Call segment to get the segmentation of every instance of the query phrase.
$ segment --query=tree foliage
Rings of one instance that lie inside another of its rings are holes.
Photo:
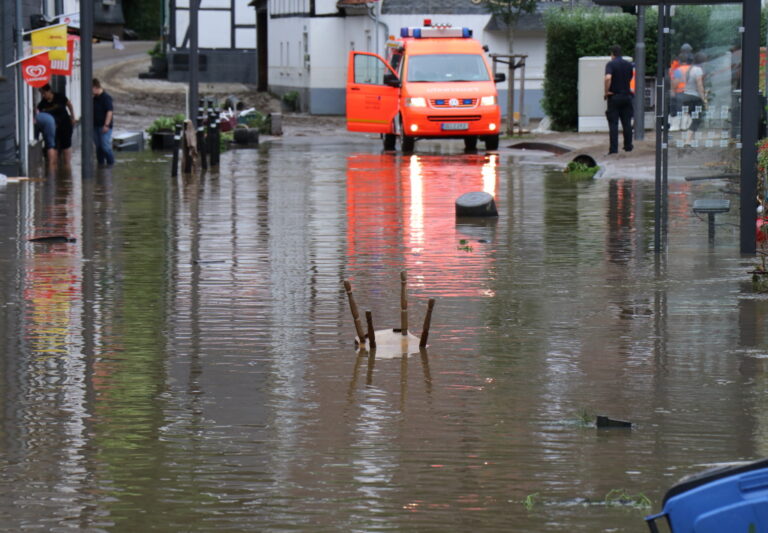
[[[122,5],[125,22],[125,27],[137,32],[139,38],[144,39],[151,40],[159,38],[161,31],[162,10],[163,2],[156,0],[124,0]]]
[[[535,11],[537,6],[538,0],[483,0],[483,4],[488,11],[506,25],[507,29],[508,42],[509,52],[512,53],[514,36],[514,29],[515,25],[521,16],[527,13],[531,13]]]

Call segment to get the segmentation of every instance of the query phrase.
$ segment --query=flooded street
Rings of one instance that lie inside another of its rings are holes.
[[[379,153],[379,142],[364,139],[299,137],[223,154],[220,172],[171,179],[169,153],[118,153],[118,165],[88,181],[65,175],[0,187],[0,365],[1,389],[0,516],[7,531],[479,531],[646,532],[643,516],[659,511],[664,492],[680,478],[716,462],[755,459],[768,455],[768,415],[759,415],[766,403],[768,298],[753,294],[748,273],[757,260],[738,256],[738,209],[719,216],[714,246],[707,244],[707,223],[690,213],[694,199],[717,193],[723,183],[671,180],[669,252],[658,258],[653,251],[653,181],[626,179],[571,180],[532,153],[462,154],[459,142],[423,142],[412,156]],[[399,327],[400,271],[408,272],[410,330],[419,336],[428,298],[436,299],[427,351],[402,358],[372,360],[354,350],[355,331],[342,281],[350,280],[360,311],[371,310],[376,329]],[[499,220],[457,220],[454,213],[455,198],[468,191],[487,191],[495,196]],[[595,429],[595,414],[634,422],[633,430]],[[605,501],[614,490],[651,499],[650,507]],[[71,243],[31,243],[28,238],[59,234],[78,239]]]

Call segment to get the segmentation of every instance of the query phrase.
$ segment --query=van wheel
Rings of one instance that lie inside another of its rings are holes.
[[[410,136],[403,135],[401,139],[401,148],[403,153],[413,153],[415,146],[415,138]]]
[[[474,136],[463,137],[465,149],[468,150],[476,150],[477,147],[478,137]]]
[[[384,134],[383,141],[383,149],[386,151],[392,151],[396,149],[396,138],[397,138],[395,134]]]
[[[491,135],[484,138],[485,146],[486,150],[497,150],[499,146],[499,135]]]

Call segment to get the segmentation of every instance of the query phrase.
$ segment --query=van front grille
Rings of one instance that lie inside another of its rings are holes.
[[[438,115],[440,116],[433,115],[429,115],[427,120],[434,122],[464,122],[477,121],[481,119],[481,115]]]
[[[451,104],[452,99],[448,98],[443,98],[441,99],[430,99],[430,105],[435,108],[467,108],[476,107],[478,99],[476,98],[455,98],[455,104]]]

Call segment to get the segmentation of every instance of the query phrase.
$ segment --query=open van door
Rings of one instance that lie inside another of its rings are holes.
[[[347,130],[352,131],[378,133],[393,133],[393,121],[398,111],[400,90],[400,82],[395,72],[382,57],[372,53],[351,51],[349,56],[348,75],[346,89],[346,114]]]

